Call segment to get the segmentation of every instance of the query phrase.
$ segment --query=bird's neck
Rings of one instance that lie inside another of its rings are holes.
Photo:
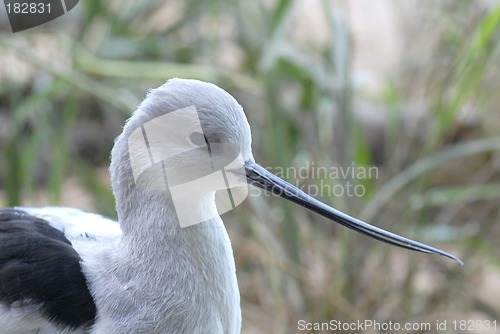
[[[213,219],[195,225],[182,228],[174,214],[175,208],[171,199],[163,194],[148,192],[130,192],[127,207],[118,208],[123,234],[121,242],[108,258],[112,272],[103,272],[103,284],[109,288],[97,294],[97,298],[101,298],[103,305],[108,305],[111,318],[120,318],[122,312],[126,313],[113,298],[112,290],[119,290],[121,295],[129,293],[135,304],[134,309],[135,315],[132,320],[122,319],[117,322],[123,333],[130,329],[126,325],[132,321],[144,321],[144,327],[149,323],[163,323],[165,327],[173,330],[160,333],[198,333],[200,329],[219,329],[210,332],[239,333],[241,319],[239,301],[239,293],[236,278],[234,260],[231,245],[225,228],[219,216]],[[144,332],[157,333],[152,328],[147,327]],[[192,210],[206,210],[206,207],[196,206]],[[104,282],[114,282],[112,286]],[[203,205],[210,205],[206,200]],[[197,323],[195,327],[188,327]]]
[[[118,208],[120,224],[123,232],[123,241],[130,249],[137,249],[143,246],[149,249],[169,249],[173,247],[192,248],[194,242],[212,244],[218,241],[223,242],[230,248],[230,244],[225,228],[217,212],[214,199],[214,193],[197,196],[193,195],[189,198],[178,200],[174,203],[171,197],[164,191],[154,191],[139,189],[130,193],[125,203],[125,207]],[[181,204],[183,213],[179,212]]]

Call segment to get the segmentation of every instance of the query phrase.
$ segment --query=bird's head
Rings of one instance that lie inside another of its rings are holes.
[[[250,128],[242,108],[230,94],[215,85],[196,80],[182,79],[171,79],[157,89],[152,89],[126,125],[113,150],[111,170],[115,195],[119,201],[123,188],[137,187],[154,191],[167,191],[174,202],[181,226],[197,224],[229,210],[242,201],[248,192],[233,192],[228,189],[241,188],[249,184],[263,189],[307,208],[333,221],[378,240],[400,247],[422,252],[442,255],[462,262],[454,256],[432,247],[397,235],[368,224],[341,212],[317,200],[255,163],[251,150],[251,137]],[[198,204],[208,202],[217,202],[217,211],[205,207],[197,212]],[[187,222],[183,222],[183,217],[187,217]]]

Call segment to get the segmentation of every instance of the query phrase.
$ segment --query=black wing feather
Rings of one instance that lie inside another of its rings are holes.
[[[0,302],[9,305],[33,304],[37,306],[42,316],[59,326],[75,328],[92,324],[96,316],[96,308],[81,268],[81,258],[61,231],[51,227],[47,221],[15,209],[0,209]]]

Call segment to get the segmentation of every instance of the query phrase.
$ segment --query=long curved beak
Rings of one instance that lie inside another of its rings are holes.
[[[416,241],[406,238],[371,225],[335,209],[317,200],[291,184],[274,175],[259,165],[252,161],[247,161],[245,164],[245,170],[248,183],[258,187],[302,206],[342,225],[363,234],[386,243],[403,248],[425,253],[442,255],[454,260],[463,265],[463,262],[458,258],[446,252]]]

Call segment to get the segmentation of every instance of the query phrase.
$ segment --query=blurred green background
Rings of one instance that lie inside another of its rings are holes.
[[[251,196],[244,204],[223,217],[232,240],[242,297],[243,333],[297,333],[299,320],[314,322],[372,320],[388,322],[434,323],[448,319],[447,333],[454,333],[451,320],[496,320],[497,331],[469,327],[460,333],[500,333],[500,227],[499,222],[500,176],[500,5],[495,1],[370,1],[273,0],[239,1],[117,1],[83,0],[72,11],[50,23],[13,35],[2,7],[0,29],[0,205],[69,205],[116,216],[108,178],[109,151],[123,124],[147,92],[172,77],[195,78],[215,83],[232,93],[243,106],[252,128],[254,155],[262,165],[275,168],[306,168],[311,177],[281,174],[297,186],[325,189],[352,184],[362,186],[364,196],[334,196],[326,190],[317,195],[321,200],[367,222],[454,253],[465,262],[464,268],[445,258],[413,253],[373,241],[272,196]],[[350,168],[355,167],[377,167],[377,178],[320,178],[312,176],[316,167]],[[355,332],[378,333],[377,329],[369,328]]]

